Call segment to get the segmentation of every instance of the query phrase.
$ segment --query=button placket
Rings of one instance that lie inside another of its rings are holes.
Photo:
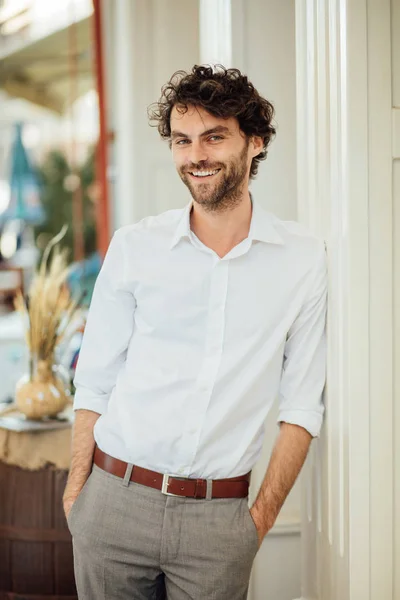
[[[197,381],[196,389],[200,391],[197,395],[198,400],[194,410],[186,421],[188,430],[185,433],[192,437],[191,467],[193,464],[197,450],[202,426],[215,383],[221,360],[225,325],[225,305],[227,292],[229,269],[229,261],[218,261],[214,266],[211,277],[210,290],[210,298],[206,338],[204,360]],[[193,423],[198,424],[194,433],[190,433],[193,429]]]

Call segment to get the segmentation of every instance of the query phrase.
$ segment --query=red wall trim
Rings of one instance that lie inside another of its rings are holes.
[[[95,57],[95,68],[99,107],[99,137],[97,149],[97,159],[96,163],[97,171],[97,180],[100,192],[96,213],[97,225],[98,247],[100,254],[104,257],[108,246],[111,235],[109,217],[109,199],[107,175],[108,157],[108,145],[106,99],[104,77],[103,45],[101,0],[93,0],[94,11],[93,22],[93,26]]]

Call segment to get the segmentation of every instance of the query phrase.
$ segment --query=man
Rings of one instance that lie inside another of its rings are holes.
[[[249,193],[249,179],[254,177],[274,134],[272,106],[238,70],[195,66],[190,73],[178,72],[169,81],[151,115],[162,137],[169,141],[176,168],[193,199],[183,210],[172,210],[120,228],[114,234],[95,287],[74,382],[76,387],[72,465],[64,496],[64,506],[73,539],[76,580],[80,599],[150,600],[154,598],[236,600],[245,600],[253,561],[266,533],[270,530],[304,462],[312,439],[319,435],[324,411],[322,396],[325,381],[327,276],[325,244],[296,222],[285,222],[262,209]],[[264,480],[252,508],[247,508],[250,472],[261,452],[266,417],[276,396],[280,403],[280,430]]]

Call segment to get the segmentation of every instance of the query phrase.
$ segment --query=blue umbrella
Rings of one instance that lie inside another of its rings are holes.
[[[26,223],[31,225],[42,223],[46,217],[45,212],[40,201],[40,187],[37,175],[29,160],[27,153],[22,141],[22,124],[18,122],[15,126],[15,136],[13,146],[11,150],[10,198],[9,206],[0,215],[0,225],[9,220],[20,219]]]

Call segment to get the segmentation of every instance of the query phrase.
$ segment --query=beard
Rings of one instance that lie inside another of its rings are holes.
[[[236,207],[241,201],[243,188],[246,180],[248,167],[247,164],[247,153],[249,143],[247,139],[245,146],[238,156],[232,158],[227,164],[211,165],[205,161],[196,164],[189,167],[182,167],[179,174],[183,182],[188,188],[194,201],[203,207],[207,212],[220,212]],[[194,181],[188,171],[195,171],[202,169],[211,170],[220,169],[220,171],[214,176],[215,182],[211,180],[203,182],[199,179],[198,183]]]

